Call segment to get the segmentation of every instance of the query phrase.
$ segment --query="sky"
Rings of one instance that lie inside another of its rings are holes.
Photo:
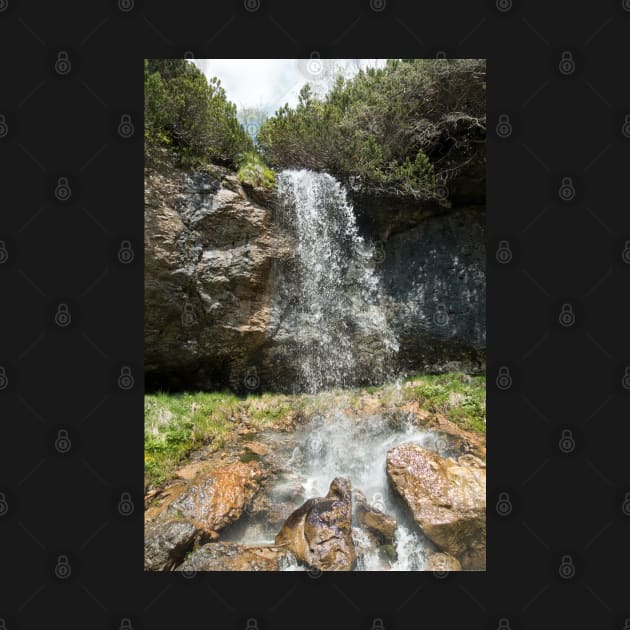
[[[296,105],[299,92],[304,83],[310,82],[317,94],[323,94],[330,88],[336,74],[341,71],[345,76],[353,76],[360,68],[384,66],[385,60],[378,59],[312,59],[277,59],[273,60],[253,59],[193,59],[193,63],[209,78],[216,76],[220,79],[229,100],[235,103],[239,109],[253,107],[261,109],[270,115],[287,102],[291,106]]]

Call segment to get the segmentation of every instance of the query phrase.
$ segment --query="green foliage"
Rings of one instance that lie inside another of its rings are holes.
[[[402,388],[399,383],[348,390],[334,390],[311,394],[290,395],[269,393],[253,394],[241,399],[231,392],[190,392],[174,394],[158,393],[145,395],[144,415],[145,480],[150,484],[157,485],[171,478],[175,470],[183,465],[191,452],[202,449],[212,452],[225,447],[237,439],[242,445],[253,435],[238,436],[237,430],[243,420],[255,431],[269,429],[292,413],[306,419],[315,414],[327,415],[331,409],[363,409],[366,396],[370,396],[370,413],[374,412],[373,404],[376,398],[381,414],[396,408],[406,401],[418,401],[422,409],[434,414],[442,414],[465,430],[485,434],[486,414],[485,376],[468,376],[459,372],[435,375],[421,375],[408,378]],[[245,453],[243,461],[256,459],[255,454]]]
[[[432,375],[425,375],[406,379],[407,385],[404,389],[404,399],[417,401],[421,407],[431,412],[442,414],[465,430],[473,431],[479,433],[485,433],[486,425],[486,381],[485,376],[470,376],[460,373],[451,373]]]
[[[254,186],[260,186],[271,189],[275,186],[275,175],[273,171],[267,167],[258,153],[251,151],[242,155],[239,162],[239,169],[237,175],[240,181]]]
[[[236,106],[227,100],[225,92],[217,78],[207,81],[204,75],[188,60],[167,59],[163,60],[145,60],[144,75],[145,99],[145,124],[144,129],[146,153],[150,156],[153,146],[167,146],[176,152],[183,166],[193,166],[209,162],[215,162],[233,166],[236,162],[238,155],[253,148],[253,142],[238,120]]]
[[[205,393],[168,394],[162,393],[145,395],[145,418],[144,440],[145,446],[145,475],[148,481],[153,484],[161,483],[168,478],[172,470],[182,463],[190,452],[205,446],[215,450],[222,447],[238,412],[239,398],[228,392]]]
[[[348,81],[339,76],[331,91],[322,99],[316,98],[307,83],[302,89],[295,109],[285,105],[263,123],[257,137],[259,147],[266,161],[274,168],[303,167],[324,170],[340,175],[357,177],[372,185],[393,187],[402,192],[428,198],[439,196],[437,186],[444,183],[470,162],[485,137],[485,62],[481,60],[389,60],[384,68],[362,71]]]

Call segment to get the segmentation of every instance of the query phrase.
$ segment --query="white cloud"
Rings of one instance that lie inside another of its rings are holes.
[[[260,108],[271,114],[279,107],[287,103],[292,106],[296,104],[299,91],[306,82],[311,82],[319,93],[324,93],[330,86],[335,75],[340,72],[346,76],[352,76],[361,68],[384,65],[385,60],[371,59],[300,60],[292,59],[196,59],[192,62],[209,78],[217,76],[226,91],[228,99],[235,103],[238,108],[251,107]]]

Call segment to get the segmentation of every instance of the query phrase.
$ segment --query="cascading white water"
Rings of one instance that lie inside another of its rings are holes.
[[[358,558],[356,571],[374,571],[378,570],[411,571],[423,570],[427,551],[434,549],[412,523],[399,502],[391,495],[386,474],[385,463],[388,450],[402,443],[414,443],[444,456],[448,456],[446,443],[438,432],[420,430],[410,422],[393,429],[381,414],[355,418],[337,410],[325,415],[314,415],[302,430],[291,437],[293,448],[288,451],[283,468],[285,474],[267,488],[268,495],[280,501],[286,501],[287,486],[301,486],[302,492],[292,502],[292,509],[299,507],[305,499],[326,495],[331,481],[336,477],[345,477],[351,480],[352,488],[363,492],[369,504],[394,517],[399,522],[394,541],[395,554],[390,560],[372,547],[364,531],[353,526],[353,537]],[[276,529],[257,522],[247,529],[239,540],[251,544],[273,544]],[[306,570],[294,561],[283,565],[283,570]]]
[[[293,235],[296,246],[293,267],[284,270],[277,284],[280,292],[275,305],[279,322],[279,337],[293,340],[294,350],[292,356],[297,390],[314,393],[333,388],[345,388],[364,383],[380,383],[392,379],[391,360],[398,349],[398,343],[388,324],[372,247],[358,232],[354,210],[342,185],[332,175],[306,170],[285,170],[277,176],[279,208],[277,218]],[[385,468],[387,450],[403,442],[416,442],[435,449],[435,434],[418,430],[411,424],[393,429],[382,415],[351,417],[333,406],[325,415],[312,417],[301,431],[291,437],[289,444],[277,442],[273,449],[284,454],[283,473],[266,490],[273,501],[289,502],[295,510],[307,498],[325,496],[332,480],[339,476],[349,478],[353,488],[362,491],[370,504],[395,517],[398,523],[393,558],[387,559],[372,548],[362,529],[353,527],[353,536],[358,555],[357,570],[420,570],[424,567],[426,541],[390,495]],[[237,535],[243,543],[272,543],[276,532],[264,523],[254,522]],[[304,566],[290,562],[282,566],[283,570],[304,570]],[[291,500],[286,498],[297,486],[300,490]]]
[[[398,350],[398,343],[388,325],[379,290],[379,281],[373,266],[373,250],[358,233],[354,211],[341,184],[330,175],[306,170],[285,170],[279,174],[277,181],[281,216],[288,217],[296,241],[295,266],[284,282],[286,292],[282,318],[285,326],[291,328],[295,342],[294,357],[299,389],[314,392],[334,387],[343,387],[362,382],[376,382],[386,377],[390,357]]]
[[[418,430],[410,421],[400,428],[392,429],[381,415],[366,416],[360,419],[351,418],[339,411],[327,417],[314,417],[305,431],[302,444],[293,455],[297,470],[301,473],[307,497],[324,496],[332,479],[337,476],[350,478],[353,488],[361,490],[371,505],[395,517],[399,524],[395,539],[396,561],[386,562],[375,552],[370,552],[359,559],[357,570],[422,570],[425,560],[426,542],[407,518],[399,503],[391,496],[385,469],[386,454],[390,449],[402,443],[413,443],[446,456],[446,445],[438,432]],[[356,548],[361,550],[363,532],[355,527],[354,535]]]

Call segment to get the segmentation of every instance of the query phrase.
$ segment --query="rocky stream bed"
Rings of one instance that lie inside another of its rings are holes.
[[[428,414],[411,402],[388,411],[371,404],[368,394],[357,405],[304,416],[289,413],[262,430],[243,417],[234,427],[230,439],[220,451],[200,450],[193,454],[170,482],[148,490],[145,499],[145,570],[159,571],[402,570],[456,571],[485,569],[486,527],[485,436],[465,431],[439,414]]]

